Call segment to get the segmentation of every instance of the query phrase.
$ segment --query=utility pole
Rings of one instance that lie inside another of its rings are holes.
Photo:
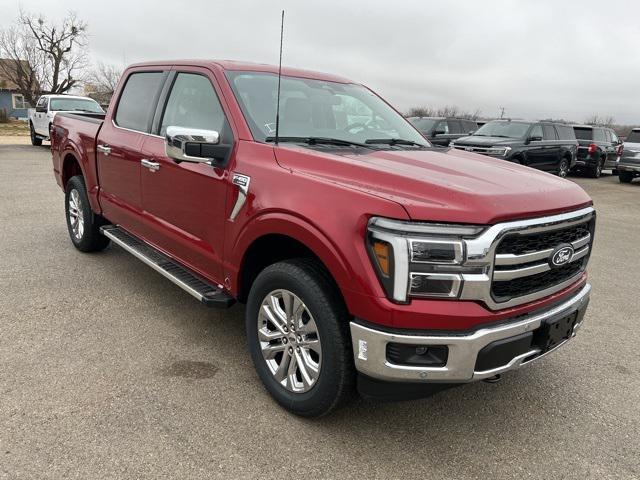
[[[504,117],[505,107],[500,107],[498,108],[502,111],[501,112],[500,118],[503,119]]]

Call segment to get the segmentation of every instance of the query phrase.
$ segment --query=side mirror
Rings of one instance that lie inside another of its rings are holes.
[[[166,130],[165,139],[165,151],[167,156],[178,162],[205,163],[214,163],[215,159],[220,157],[219,146],[219,133],[216,131],[173,126],[169,126]]]
[[[541,141],[544,139],[540,136],[530,136],[528,139],[527,143],[529,143],[535,141]]]
[[[472,135],[474,134],[476,130],[470,130],[468,133],[468,135]]]
[[[435,136],[439,135],[443,135],[447,133],[443,130],[437,130],[435,131],[434,131],[433,135]]]

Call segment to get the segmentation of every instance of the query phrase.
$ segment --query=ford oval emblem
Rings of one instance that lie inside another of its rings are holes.
[[[568,244],[564,244],[557,247],[552,253],[550,257],[550,263],[552,267],[559,267],[564,265],[570,262],[574,254],[574,250],[572,246]]]

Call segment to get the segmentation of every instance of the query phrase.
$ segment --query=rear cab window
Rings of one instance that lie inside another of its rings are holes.
[[[150,131],[152,119],[156,108],[157,99],[164,81],[165,73],[161,71],[143,71],[130,74],[127,80],[119,99],[114,119],[115,126],[145,133]]]
[[[575,137],[580,140],[592,140],[593,138],[593,129],[588,127],[574,127],[574,129]]]

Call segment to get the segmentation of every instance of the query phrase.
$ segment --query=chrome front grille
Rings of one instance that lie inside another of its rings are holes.
[[[590,207],[580,210],[563,214],[493,225],[477,238],[465,240],[466,256],[465,265],[476,265],[485,269],[483,273],[463,275],[463,286],[460,299],[480,300],[495,310],[528,303],[560,291],[579,280],[586,268],[593,241],[595,210]],[[554,265],[551,259],[559,249],[570,245],[573,251],[568,261],[560,265]]]

